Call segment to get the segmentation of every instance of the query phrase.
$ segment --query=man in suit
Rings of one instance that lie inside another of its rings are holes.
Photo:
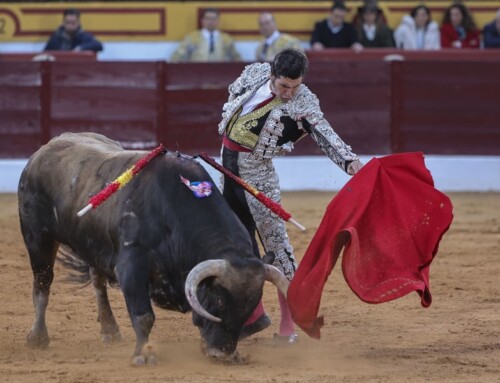
[[[202,62],[239,61],[241,58],[235,47],[233,39],[230,35],[219,30],[220,14],[218,10],[213,8],[208,8],[204,10],[201,21],[202,29],[189,33],[179,45],[172,55],[171,62]]]
[[[270,12],[264,12],[260,14],[258,21],[260,32],[264,39],[259,44],[256,50],[256,61],[270,62],[274,59],[275,55],[280,51],[286,48],[293,48],[303,50],[302,46],[299,40],[290,35],[279,31],[274,17]]]

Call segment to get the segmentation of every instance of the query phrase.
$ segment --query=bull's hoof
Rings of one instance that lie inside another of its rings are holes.
[[[31,348],[44,349],[48,348],[50,341],[47,330],[39,332],[34,332],[36,331],[31,330],[27,337],[27,346]]]
[[[114,333],[110,333],[102,334],[101,338],[103,343],[107,345],[115,343],[122,341],[121,333],[120,332],[116,332]]]
[[[145,366],[146,364],[146,357],[143,355],[133,356],[131,363],[133,366],[138,367]]]
[[[131,362],[132,366],[136,367],[149,366],[156,366],[158,363],[156,356],[153,354],[149,355],[141,355],[135,356],[133,357]]]
[[[156,355],[153,354],[146,357],[146,362],[148,366],[155,366],[159,363],[158,362]]]
[[[153,347],[149,342],[142,347],[142,352],[138,355],[133,356],[133,357],[131,362],[133,366],[141,367],[139,366],[156,366],[158,362],[157,363],[157,358]]]

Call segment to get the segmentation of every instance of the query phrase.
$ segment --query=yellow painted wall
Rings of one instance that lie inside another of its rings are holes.
[[[182,39],[184,35],[198,27],[198,17],[202,8],[209,7],[218,7],[221,11],[221,29],[233,34],[236,40],[258,40],[257,17],[262,10],[270,10],[274,13],[281,31],[288,32],[303,40],[308,40],[315,22],[326,17],[332,1],[310,1],[298,2],[276,1],[254,2],[233,1],[233,2],[162,2],[90,3],[0,3],[0,42],[37,42],[46,41],[48,37],[61,23],[64,8],[75,7],[82,11],[82,24],[85,29],[91,31],[102,41],[176,41]],[[470,1],[466,3],[473,13],[477,26],[481,28],[493,19],[496,11],[500,5],[499,1]],[[419,1],[394,1],[386,2],[380,1],[379,5],[384,11],[389,24],[394,29],[402,18]],[[433,19],[440,24],[444,10],[452,2],[446,1],[430,1],[426,3],[433,10]],[[362,1],[347,1],[350,11],[347,20],[351,20]]]

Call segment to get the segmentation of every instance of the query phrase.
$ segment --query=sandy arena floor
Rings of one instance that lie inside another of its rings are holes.
[[[57,266],[47,314],[47,321],[51,344],[46,351],[29,350],[25,344],[26,336],[34,318],[34,310],[31,300],[32,276],[26,251],[19,230],[16,195],[0,194],[0,382],[71,382],[75,383],[176,382],[376,382],[382,383],[423,382],[500,382],[500,194],[451,194],[455,218],[450,230],[444,237],[438,254],[431,267],[431,289],[434,304],[428,309],[421,308],[418,294],[414,293],[395,301],[378,305],[364,304],[350,291],[342,276],[339,268],[334,270],[326,286],[320,312],[326,316],[321,341],[311,339],[299,331],[300,343],[286,347],[272,343],[272,335],[277,329],[279,314],[275,289],[269,286],[265,289],[265,304],[274,324],[255,338],[240,343],[239,352],[249,356],[249,364],[237,366],[214,365],[205,358],[200,351],[198,330],[191,324],[191,316],[156,309],[157,320],[150,338],[160,360],[157,367],[133,368],[129,364],[135,340],[120,291],[112,289],[110,299],[124,338],[120,344],[109,346],[101,344],[93,291],[90,287],[82,289],[63,281],[66,271]],[[305,192],[284,194],[284,205],[308,230],[304,235],[290,225],[289,233],[299,261],[321,219],[324,210],[332,197],[331,193]]]

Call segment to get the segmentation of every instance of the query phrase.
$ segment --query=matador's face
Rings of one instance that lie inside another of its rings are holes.
[[[296,79],[292,79],[285,77],[281,76],[279,77],[271,76],[271,90],[282,102],[287,102],[293,98],[297,94],[302,83],[302,76]]]

